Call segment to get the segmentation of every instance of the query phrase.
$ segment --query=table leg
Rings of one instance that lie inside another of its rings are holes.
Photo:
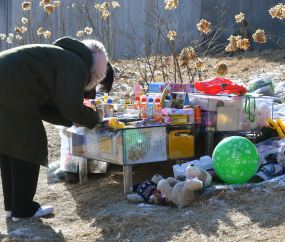
[[[206,132],[205,145],[205,155],[207,155],[211,157],[212,157],[213,150],[214,144],[214,132]]]
[[[123,171],[124,187],[124,193],[125,195],[130,193],[131,192],[130,189],[132,186],[132,166],[123,166]]]
[[[74,157],[74,162],[78,162],[79,166],[79,178],[80,184],[82,184],[86,183],[88,179],[87,162],[87,158],[77,157],[74,156],[73,159]]]
[[[176,164],[181,165],[184,162],[180,160],[176,160]],[[185,161],[184,161],[185,162]]]

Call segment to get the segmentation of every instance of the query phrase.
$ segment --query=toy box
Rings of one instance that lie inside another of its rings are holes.
[[[185,92],[187,93],[194,92],[194,87],[192,84],[190,89],[190,84],[173,83],[167,83],[166,86],[169,85],[170,85],[170,92]]]
[[[163,91],[165,87],[165,83],[149,83],[149,92],[154,93],[159,93],[163,92]]]
[[[163,91],[167,85],[170,85],[170,92],[185,92],[187,93],[194,92],[194,85],[189,84],[173,83],[149,83],[149,92],[158,93],[164,92]]]
[[[188,93],[184,92],[172,92],[170,98],[170,107],[174,108],[181,109],[185,106],[190,104],[189,101]]]

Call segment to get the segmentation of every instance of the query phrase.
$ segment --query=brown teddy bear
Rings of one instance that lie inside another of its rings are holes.
[[[199,191],[206,187],[210,186],[212,179],[211,175],[203,169],[196,167],[191,164],[186,168],[185,176],[186,174],[186,181],[179,181],[171,177],[164,179],[160,180],[158,183],[157,189],[166,195],[168,202],[171,201],[180,208],[182,208],[190,205],[193,200],[199,196]],[[159,195],[154,195],[154,200],[156,204],[158,203],[162,203],[162,200],[157,199],[158,202],[156,203],[156,197],[160,198]]]
[[[203,188],[209,187],[212,181],[212,176],[206,171],[200,168],[196,167],[192,164],[191,164],[186,168],[185,177],[186,175],[186,180],[188,179],[197,177],[198,179],[199,180],[203,182]]]
[[[170,177],[170,178],[160,180],[157,187],[159,191],[163,192],[166,196],[168,200],[172,202],[180,208],[182,208],[190,205],[193,200],[199,195],[199,191],[203,188],[203,183],[196,178],[192,179],[189,179],[185,181],[179,181],[175,179]],[[172,186],[170,186],[174,184],[176,185]]]
[[[161,193],[160,191],[151,196],[151,202],[152,200],[155,205],[173,205],[173,202],[172,202],[166,197],[164,193]],[[177,183],[176,180],[180,181],[184,181],[186,180],[186,176],[185,175],[181,175],[176,178],[177,179],[172,178],[168,178],[169,183],[171,187],[175,187],[173,186]]]

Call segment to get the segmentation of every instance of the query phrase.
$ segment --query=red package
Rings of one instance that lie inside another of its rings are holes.
[[[210,95],[215,95],[221,93],[226,94],[230,94],[234,93],[238,95],[243,95],[247,93],[247,89],[243,86],[235,84],[234,84],[229,80],[224,78],[218,77],[216,77],[216,78],[199,82],[196,82],[194,85],[197,90],[198,91],[205,94]]]

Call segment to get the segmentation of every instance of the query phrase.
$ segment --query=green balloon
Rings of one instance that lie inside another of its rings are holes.
[[[247,139],[243,137],[237,136],[233,136],[227,138],[223,140],[218,144],[214,150],[212,158],[213,167],[215,172],[219,178],[228,183],[233,184],[240,184],[245,182],[249,180],[256,172],[258,168],[259,162],[259,154],[255,146]]]

